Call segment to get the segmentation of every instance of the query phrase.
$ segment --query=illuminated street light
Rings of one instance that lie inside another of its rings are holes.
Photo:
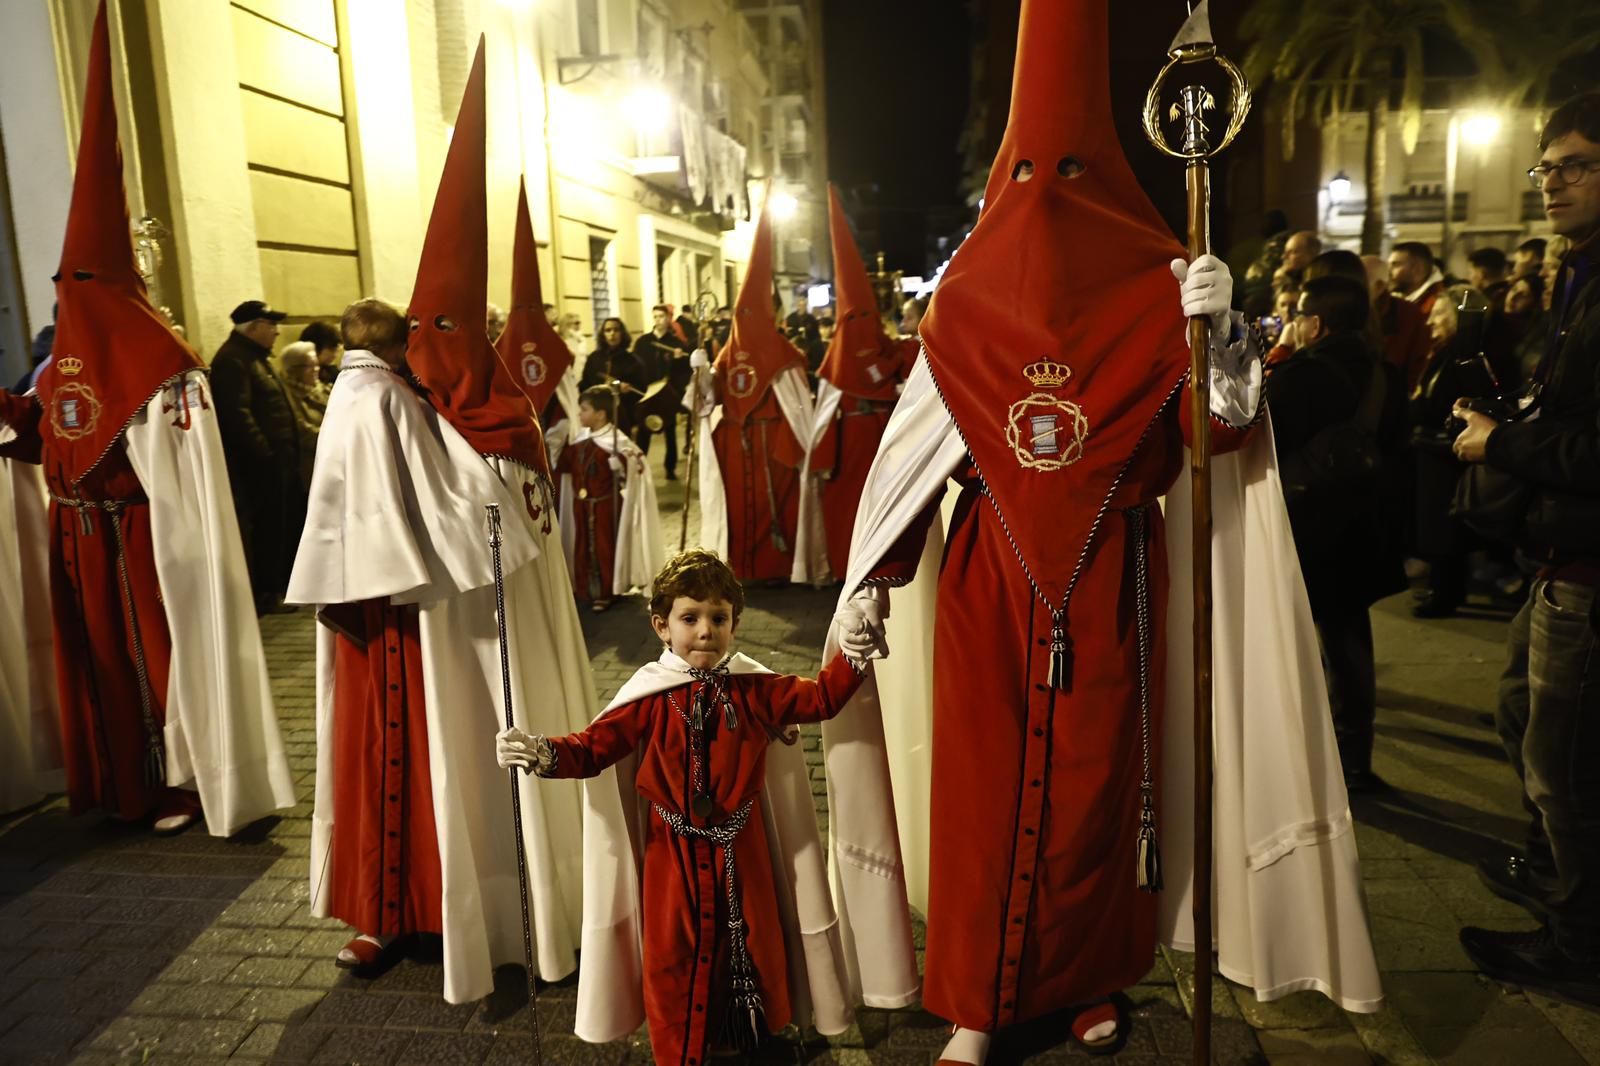
[[[1469,145],[1476,147],[1484,147],[1494,142],[1498,137],[1501,126],[1501,119],[1496,115],[1484,113],[1476,113],[1468,116],[1461,122],[1461,135]]]
[[[670,120],[672,99],[666,92],[656,86],[642,85],[630,92],[622,102],[622,111],[628,122],[638,133],[649,133],[663,130]]]
[[[791,193],[780,191],[772,195],[771,208],[774,219],[780,222],[786,222],[794,217],[798,209],[798,201]]]
[[[1328,182],[1328,191],[1331,203],[1337,204],[1342,202],[1348,197],[1352,187],[1352,181],[1342,169]]]

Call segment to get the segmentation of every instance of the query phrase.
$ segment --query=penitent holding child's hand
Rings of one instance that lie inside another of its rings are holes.
[[[555,766],[555,751],[547,738],[541,735],[527,733],[515,726],[496,734],[496,757],[498,765],[503,769],[519,768],[539,776],[548,776]]]
[[[888,596],[882,588],[870,587],[861,591],[835,613],[834,622],[841,653],[856,666],[863,666],[868,660],[888,658],[889,651],[886,640],[884,621],[888,615]]]

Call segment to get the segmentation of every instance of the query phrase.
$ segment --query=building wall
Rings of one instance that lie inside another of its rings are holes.
[[[678,151],[678,108],[747,145],[745,202],[759,212],[763,179],[770,173],[770,63],[741,0],[541,0],[533,5],[476,0],[111,0],[118,16],[131,22],[125,49],[113,47],[133,75],[122,133],[134,216],[161,208],[167,227],[163,297],[202,354],[213,352],[231,327],[226,314],[243,299],[264,298],[299,322],[335,316],[351,300],[366,293],[405,303],[471,55],[481,32],[487,39],[490,301],[507,303],[518,184],[526,179],[547,299],[594,330],[597,295],[637,333],[658,301],[688,306],[705,289],[729,303],[747,260],[753,225],[693,202],[680,175],[651,173],[648,163]],[[0,108],[18,268],[32,329],[46,322],[68,199],[91,0],[6,5],[0,43]],[[673,109],[659,130],[635,130],[629,101],[645,82],[672,93]],[[813,189],[802,188],[825,226],[820,161]],[[808,139],[823,143],[819,106]],[[820,53],[808,59],[820,84]]]
[[[1476,144],[1465,132],[1458,136],[1455,188],[1459,207],[1452,223],[1451,252],[1447,266],[1459,276],[1466,276],[1468,254],[1478,247],[1495,246],[1508,251],[1530,236],[1548,236],[1550,229],[1524,172],[1537,161],[1538,115],[1530,109],[1497,115],[1498,127],[1488,140]],[[1429,244],[1439,255],[1444,234],[1442,194],[1447,178],[1447,150],[1451,113],[1444,110],[1425,111],[1416,149],[1406,154],[1396,120],[1387,123],[1387,171],[1383,195],[1390,198],[1389,243],[1416,239]],[[1362,212],[1367,194],[1363,167],[1367,121],[1365,113],[1345,114],[1323,125],[1316,194],[1322,233],[1337,243],[1354,247],[1359,239]],[[1344,203],[1331,203],[1327,185],[1341,170],[1353,183]],[[1457,111],[1458,128],[1470,116]]]

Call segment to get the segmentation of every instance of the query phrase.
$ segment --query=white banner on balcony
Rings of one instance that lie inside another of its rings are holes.
[[[703,204],[709,191],[707,145],[707,127],[696,112],[686,106],[680,106],[679,115],[684,174],[691,199],[696,206]]]

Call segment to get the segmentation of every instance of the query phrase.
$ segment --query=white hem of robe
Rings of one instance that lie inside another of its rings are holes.
[[[40,466],[18,460],[0,459],[0,601],[7,605],[0,613],[0,752],[4,752],[0,778],[0,813],[10,812],[32,804],[65,788],[54,653],[49,560],[50,531],[46,488]]]

